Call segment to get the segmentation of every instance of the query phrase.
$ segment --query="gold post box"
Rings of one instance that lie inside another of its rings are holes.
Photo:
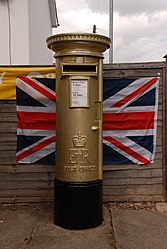
[[[107,36],[85,33],[83,34],[71,33],[61,34],[52,36],[47,39],[47,44],[49,48],[55,52],[56,64],[56,163],[55,186],[55,208],[54,223],[60,226],[71,229],[80,229],[94,227],[102,223],[103,218],[102,211],[102,156],[102,106],[103,66],[103,53],[110,45],[110,40]]]

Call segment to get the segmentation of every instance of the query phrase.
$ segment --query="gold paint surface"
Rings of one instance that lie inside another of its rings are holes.
[[[84,55],[97,56],[103,58],[103,57],[102,53],[107,49],[110,47],[110,42],[111,44],[110,38],[107,37],[102,35],[86,33],[66,33],[62,34],[55,35],[48,37],[46,41],[48,48],[56,52],[55,57],[56,58],[60,56],[67,56],[73,54],[80,55]]]
[[[102,83],[103,79],[102,74],[102,64],[103,53],[110,45],[110,39],[107,37],[94,34],[60,34],[48,38],[47,41],[48,47],[55,52],[57,77],[56,80],[56,178],[63,181],[72,182],[87,182],[102,179],[102,97]]]

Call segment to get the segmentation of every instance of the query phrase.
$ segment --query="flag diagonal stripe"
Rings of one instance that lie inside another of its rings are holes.
[[[19,161],[24,158],[25,158],[30,155],[36,152],[37,151],[42,149],[52,143],[55,142],[56,138],[57,137],[53,136],[51,137],[50,137],[46,139],[45,139],[36,145],[31,147],[31,150],[27,150],[22,152],[22,153],[19,154],[19,152],[16,156],[16,160]]]
[[[144,85],[142,86],[138,89],[137,89],[132,93],[122,99],[113,105],[111,106],[114,107],[120,107],[124,105],[131,100],[132,100],[138,96],[139,96],[150,87],[157,82],[157,78],[154,78],[152,79]]]
[[[36,80],[35,80],[28,78],[24,77],[26,78],[22,78],[22,79],[24,82],[25,83],[32,87],[33,88],[37,91],[39,92],[49,99],[53,101],[55,101],[55,93],[50,93],[52,92],[48,91],[40,86],[39,84],[36,84]]]
[[[145,158],[144,157],[140,155],[132,149],[126,146],[117,140],[111,137],[105,137],[105,141],[106,140],[111,143],[115,145],[117,147],[123,151],[124,151],[139,161],[140,161],[141,164],[149,164],[150,161]]]

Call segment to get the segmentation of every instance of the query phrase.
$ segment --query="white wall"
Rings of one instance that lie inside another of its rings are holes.
[[[6,1],[1,1],[0,4],[0,64],[9,64],[9,38],[8,21],[8,14]]]
[[[28,0],[9,0],[10,11],[11,15],[11,32],[12,52],[12,64],[29,64],[29,35],[28,28],[29,30],[28,23]]]
[[[7,20],[7,16],[6,5],[0,3],[0,65],[3,61],[4,64],[8,64],[9,62],[8,45],[7,40],[8,42],[8,32],[5,32],[5,30],[7,27],[3,24],[3,20]],[[4,47],[4,45],[6,42],[7,44]]]
[[[10,65],[10,52],[11,54],[11,65],[37,65],[52,64],[53,60],[52,52],[47,49],[46,42],[46,38],[52,34],[50,15],[49,9],[48,0],[9,0],[10,15],[11,39],[11,51],[9,45],[9,18],[8,14],[7,1],[3,0],[5,1],[0,1],[0,65]]]
[[[30,3],[29,8],[29,24],[30,30],[29,28],[30,46],[30,63],[41,64],[41,60],[45,62],[45,64],[49,64],[53,62],[53,56],[52,52],[48,49],[47,50],[46,42],[46,38],[52,34],[52,30],[51,23],[49,7],[48,0],[30,0],[29,3]]]

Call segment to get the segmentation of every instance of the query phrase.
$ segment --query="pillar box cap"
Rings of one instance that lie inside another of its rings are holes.
[[[64,33],[62,34],[54,35],[47,38],[47,40],[46,40],[48,48],[55,52],[55,57],[65,56],[72,55],[86,55],[90,56],[103,57],[102,53],[106,51],[110,46],[111,40],[107,37],[102,35],[91,33]]]

